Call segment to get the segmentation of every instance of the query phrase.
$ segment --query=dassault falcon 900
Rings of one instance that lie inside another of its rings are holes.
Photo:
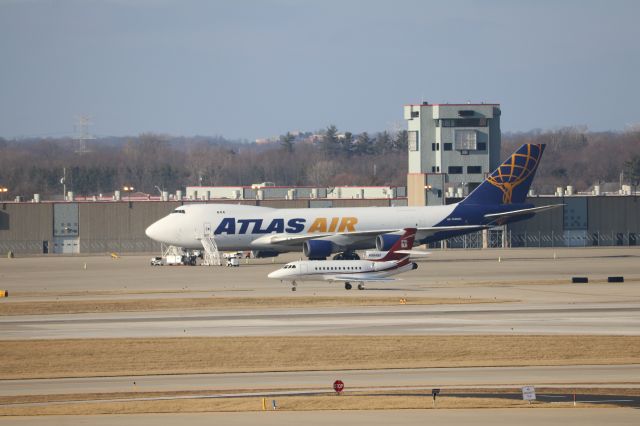
[[[412,249],[416,233],[416,228],[406,228],[404,233],[380,259],[370,260],[331,260],[307,261],[301,260],[288,263],[281,268],[268,274],[269,278],[278,279],[284,282],[291,282],[292,291],[296,291],[297,281],[317,281],[344,282],[345,290],[350,290],[353,282],[358,283],[358,290],[364,290],[364,282],[386,282],[396,280],[390,276],[417,269],[418,265],[410,260],[410,255],[415,253]],[[420,252],[421,255],[426,255],[426,252]]]
[[[202,249],[204,238],[213,238],[220,251],[252,250],[256,257],[276,256],[280,253],[302,250],[309,259],[323,259],[337,252],[336,259],[359,259],[354,250],[373,248],[385,252],[399,240],[405,228],[416,228],[416,245],[438,241],[488,228],[530,218],[539,212],[553,208],[559,205],[535,206],[526,203],[526,197],[545,148],[542,144],[524,144],[496,169],[462,201],[449,205],[414,207],[383,207],[280,209],[256,206],[225,204],[189,204],[181,206],[146,229],[146,234],[154,240],[188,249]]]

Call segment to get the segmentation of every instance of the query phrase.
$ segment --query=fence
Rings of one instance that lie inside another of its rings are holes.
[[[626,246],[634,246],[638,245],[639,234],[634,232],[566,232],[561,234],[552,232],[532,232],[517,233],[510,230],[492,229],[487,231],[486,240],[486,248],[502,248],[562,247]],[[161,248],[159,243],[146,238],[113,240],[93,239],[84,239],[80,238],[78,250],[83,254],[116,252],[121,253],[160,253]],[[29,240],[0,240],[0,254],[4,255],[10,251],[19,254],[35,254],[56,253],[51,241]],[[456,237],[445,240],[447,248],[481,249],[485,246],[482,232],[477,232]],[[436,242],[429,245],[433,249],[437,249],[443,246],[443,242]]]
[[[532,232],[517,233],[510,230],[494,230],[488,231],[486,247],[490,248],[529,247],[584,247],[607,246],[638,246],[639,234],[634,232],[568,232],[564,233],[544,232]],[[446,240],[446,247],[453,248],[483,248],[483,240],[482,231],[452,238]],[[431,248],[441,248],[441,243],[432,243]]]
[[[79,253],[83,254],[106,253],[116,252],[119,253],[150,253],[155,252],[160,253],[161,248],[160,243],[147,239],[106,240],[87,240],[79,239],[79,246],[76,252],[67,252],[67,254],[72,254]],[[57,251],[52,241],[32,240],[0,240],[0,253],[4,256],[10,251],[16,254],[53,254]]]

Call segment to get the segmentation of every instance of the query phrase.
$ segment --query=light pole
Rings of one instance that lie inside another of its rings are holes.
[[[124,186],[123,189],[127,194],[128,192],[128,201],[130,201],[130,193],[136,189],[132,186]]]

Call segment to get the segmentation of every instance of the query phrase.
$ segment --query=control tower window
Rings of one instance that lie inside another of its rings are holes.
[[[474,130],[455,130],[455,136],[454,141],[456,150],[477,150],[477,132]]]
[[[409,131],[408,134],[408,147],[409,151],[418,151],[419,149],[418,136],[418,131]]]
[[[485,118],[465,118],[463,119],[442,119],[437,123],[436,127],[487,127],[489,121]]]

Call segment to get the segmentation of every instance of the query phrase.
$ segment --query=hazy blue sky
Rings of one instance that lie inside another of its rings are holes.
[[[335,123],[340,130],[373,131],[403,127],[402,105],[427,100],[431,102],[499,102],[502,106],[502,131],[515,131],[583,124],[594,130],[620,130],[640,122],[640,1],[510,1],[359,1],[229,0],[225,1],[43,0],[0,0],[0,137],[72,134],[74,117],[85,113],[93,118],[92,132],[99,135],[132,135],[149,131],[183,135],[218,135],[251,139],[280,134],[290,130],[316,130]]]

